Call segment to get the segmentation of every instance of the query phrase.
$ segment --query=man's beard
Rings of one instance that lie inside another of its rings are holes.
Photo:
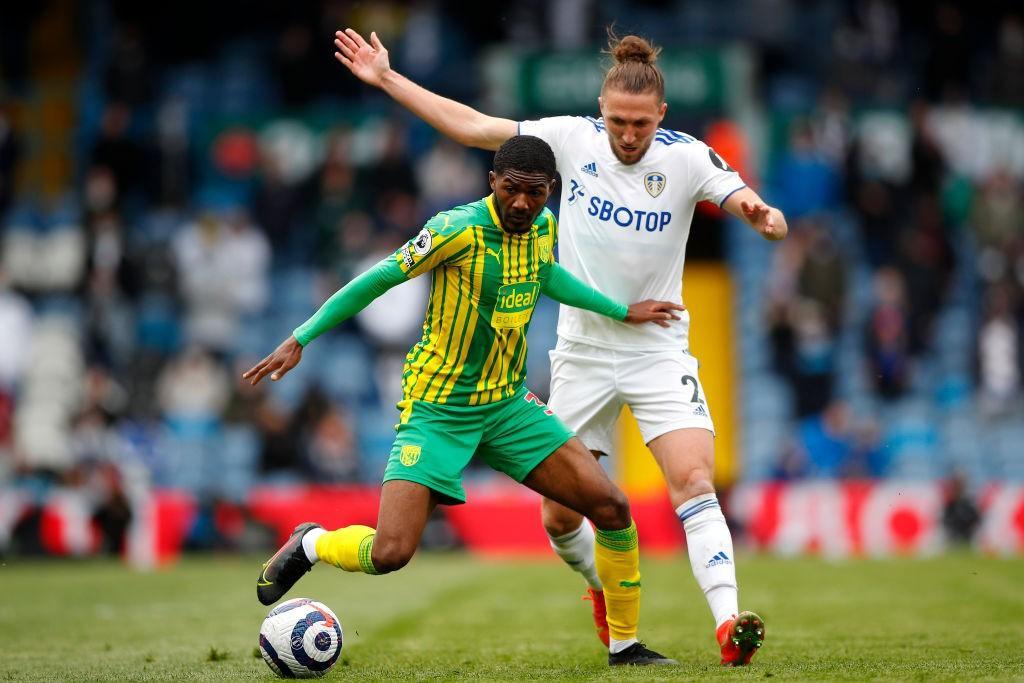
[[[631,160],[624,159],[621,155],[622,153],[617,144],[609,135],[609,144],[614,155],[619,161],[625,165],[632,165],[637,163],[642,160],[653,141],[653,138],[647,142],[647,143],[643,148],[638,150],[635,157]]]

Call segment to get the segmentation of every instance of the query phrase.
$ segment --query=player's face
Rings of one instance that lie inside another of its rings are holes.
[[[514,233],[524,233],[529,231],[534,221],[543,209],[552,191],[554,181],[542,173],[526,173],[511,169],[500,174],[491,171],[489,175],[490,186],[495,196],[495,206],[505,230]]]
[[[599,104],[613,153],[623,164],[630,165],[639,161],[650,146],[667,109],[667,104],[661,101],[656,93],[630,93],[614,89],[607,89],[599,99]]]

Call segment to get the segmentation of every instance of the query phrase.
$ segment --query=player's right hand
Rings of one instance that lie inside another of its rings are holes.
[[[624,322],[635,324],[652,322],[666,328],[670,326],[670,320],[680,320],[679,316],[671,312],[685,310],[685,306],[671,302],[654,300],[645,300],[630,305]]]
[[[356,76],[367,84],[377,87],[381,87],[383,83],[383,77],[390,69],[388,53],[374,31],[370,35],[370,43],[366,42],[360,34],[351,28],[336,32],[335,46],[337,50],[334,54],[335,58],[344,65]]]
[[[252,385],[256,385],[265,375],[270,374],[272,381],[277,381],[300,362],[303,348],[293,335],[284,340],[272,353],[242,375],[243,379],[249,379]]]

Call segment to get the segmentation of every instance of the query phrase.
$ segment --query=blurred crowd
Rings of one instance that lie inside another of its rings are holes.
[[[351,77],[331,56],[333,30],[349,25],[378,31],[391,47],[394,66],[430,88],[478,104],[483,88],[475,60],[494,46],[597,48],[610,21],[672,47],[742,42],[753,56],[761,114],[775,134],[760,159],[763,194],[787,213],[793,234],[773,250],[760,313],[771,363],[761,370],[784,382],[786,434],[761,474],[782,478],[892,475],[885,406],[938,402],[985,422],[1021,423],[1022,305],[1024,301],[1024,126],[1024,24],[1019,8],[995,3],[970,10],[954,2],[929,2],[910,10],[891,0],[732,2],[521,1],[497,13],[450,2],[356,3],[325,0],[285,10],[272,3],[186,3],[156,11],[125,2],[49,3],[12,12],[2,31],[4,87],[0,97],[0,485],[38,495],[64,486],[84,491],[113,538],[131,516],[126,500],[138,486],[181,486],[206,501],[240,500],[259,483],[376,481],[386,457],[402,358],[419,333],[425,283],[404,286],[324,339],[285,383],[252,387],[239,378],[347,279],[401,244],[434,212],[485,194],[488,156],[445,141]],[[53,122],[30,122],[26,111],[52,72],[76,74],[65,131],[74,155],[66,186],[44,192],[24,171]],[[74,29],[66,70],[31,60],[33,45],[64,13]],[[665,121],[699,136],[729,111]]]

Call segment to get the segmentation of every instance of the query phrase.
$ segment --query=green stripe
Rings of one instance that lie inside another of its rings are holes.
[[[372,575],[377,575],[381,573],[373,566],[372,557],[372,548],[375,534],[370,534],[360,542],[358,550],[358,560],[361,568],[364,573]]]
[[[407,275],[411,278],[413,272],[417,270],[422,265],[428,261],[435,251],[432,251],[425,256],[406,271]],[[447,256],[441,264],[436,264],[435,267],[441,265],[446,261],[455,259],[468,251],[470,247],[467,244],[467,246],[454,253]],[[454,235],[434,248],[439,249],[451,239],[455,239]]]
[[[424,399],[426,399],[435,383],[440,377],[440,371],[448,360],[448,353],[449,353],[453,335],[450,325],[454,323],[454,320],[448,321],[449,325],[445,347],[443,352],[439,349],[434,349],[443,357],[442,365],[429,380],[423,392]],[[442,319],[445,319],[448,270],[445,266],[435,270],[435,274],[439,272],[441,277],[441,299],[440,308]],[[461,299],[461,290],[459,294],[459,299]],[[445,326],[442,323],[442,330]]]
[[[468,331],[471,327],[469,321],[472,314],[471,310],[468,309],[464,326],[461,333],[459,342],[455,356],[455,362],[445,377],[441,385],[442,392],[450,381],[457,366],[458,360],[461,357]],[[470,258],[470,267],[468,277],[468,287],[472,288],[474,280],[476,265],[476,260],[479,253],[479,249],[475,238],[472,243],[473,249]],[[472,305],[471,297],[467,297],[466,306],[471,309]],[[459,310],[457,305],[455,319],[458,319]],[[459,300],[461,303],[462,297],[462,290],[460,286],[460,296]],[[452,391],[449,394],[449,398],[454,392],[455,387],[453,385]],[[479,324],[479,316],[476,323]]]
[[[638,538],[635,524],[632,520],[628,528],[620,530],[605,530],[597,529],[595,536],[597,542],[604,547],[614,551],[623,552],[634,550],[638,547]]]

